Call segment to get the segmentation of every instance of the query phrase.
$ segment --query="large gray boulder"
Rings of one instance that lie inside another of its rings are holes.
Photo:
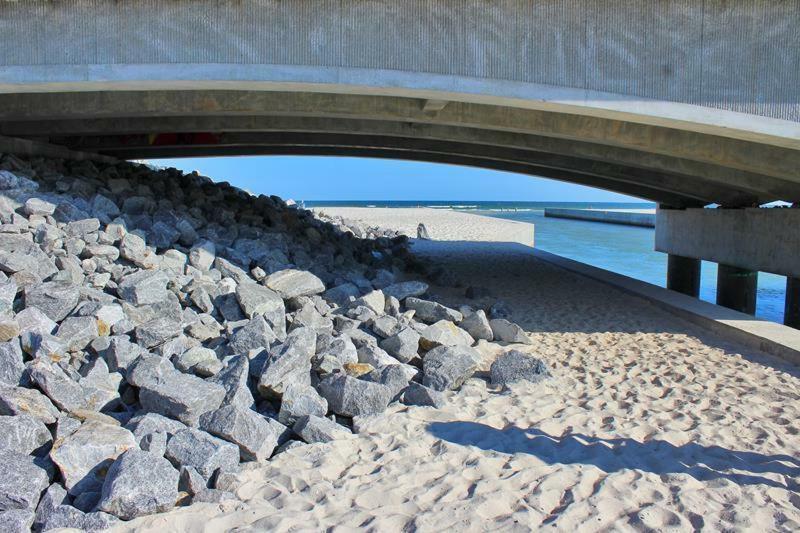
[[[282,344],[274,346],[269,352],[258,382],[258,389],[260,394],[269,397],[281,396],[289,383],[310,384],[311,359],[316,353],[316,332],[310,328],[304,327],[293,330]]]
[[[392,389],[382,384],[371,382],[339,374],[327,378],[321,381],[318,387],[321,396],[327,400],[330,410],[337,414],[349,417],[376,414],[384,411],[393,397]]]
[[[258,315],[262,315],[270,326],[279,340],[285,338],[286,324],[285,308],[283,300],[278,293],[268,288],[252,282],[239,284],[236,288],[236,298],[243,312],[247,318],[252,318]]]
[[[180,422],[156,413],[145,413],[132,417],[124,427],[132,432],[136,441],[140,442],[143,437],[156,433],[165,433],[170,437],[180,431],[187,429],[186,425]]]
[[[496,318],[489,321],[493,334],[494,340],[503,342],[512,343],[533,344],[532,340],[527,335],[521,327],[503,318]]]
[[[97,318],[88,316],[73,317],[75,316],[64,319],[58,328],[56,335],[64,344],[69,351],[76,351],[85,349],[99,334]]]
[[[86,421],[75,432],[55,442],[49,456],[59,469],[64,479],[66,489],[72,496],[87,491],[99,491],[102,485],[102,476],[112,461],[125,451],[137,446],[133,434],[124,428],[95,421]]]
[[[232,405],[228,405],[202,415],[199,424],[201,429],[211,434],[233,443],[239,447],[241,459],[245,461],[262,461],[268,459],[277,444],[277,437],[264,417],[252,410],[240,408]]]
[[[23,454],[30,454],[53,440],[49,431],[42,421],[29,415],[17,415],[15,416],[0,416],[0,450],[5,450],[17,452]]]
[[[101,498],[96,508],[125,520],[129,520],[145,515],[169,510],[174,506],[178,495],[178,481],[179,473],[168,460],[140,450],[131,449],[125,452],[116,459],[109,469],[102,487]]]
[[[316,354],[318,358],[329,356],[334,358],[342,364],[358,362],[358,355],[356,347],[348,335],[343,335],[331,339],[324,349]]]
[[[229,350],[235,354],[247,354],[252,350],[268,349],[278,339],[272,329],[263,316],[256,315],[234,333],[230,338],[228,345]]]
[[[492,341],[494,338],[494,334],[489,322],[484,311],[482,310],[478,310],[474,312],[467,314],[460,323],[459,326],[470,334],[471,337],[477,340],[482,339],[488,341]]]
[[[49,477],[46,471],[35,463],[33,457],[9,450],[0,450],[0,512],[16,509],[22,509],[32,511],[36,510],[41,494],[49,486]]]
[[[405,301],[405,305],[407,309],[415,311],[415,318],[430,324],[442,320],[447,320],[455,322],[460,322],[463,317],[460,312],[433,301],[425,300],[414,297],[408,297]]]
[[[521,381],[527,381],[533,383],[538,383],[551,377],[550,372],[542,360],[530,355],[517,350],[511,350],[498,356],[492,364],[490,368],[491,384],[498,386],[507,387],[509,384]]]
[[[34,527],[37,531],[41,529],[43,525],[56,507],[60,505],[69,504],[69,499],[66,491],[59,483],[53,483],[43,492],[35,513]]]
[[[60,409],[67,411],[74,411],[78,409],[87,408],[87,399],[83,387],[73,379],[58,365],[40,357],[29,364],[29,371],[31,379]]]
[[[293,427],[293,431],[307,443],[324,443],[336,440],[348,439],[353,437],[352,432],[347,428],[332,421],[327,418],[316,416],[303,416],[296,421]]]
[[[406,327],[399,332],[381,341],[378,345],[389,354],[401,362],[408,363],[418,357],[420,334],[411,327]]]
[[[80,286],[66,281],[52,281],[29,287],[27,287],[24,292],[25,307],[34,307],[40,310],[50,319],[54,321],[59,322],[68,316],[77,305],[80,297]]]
[[[325,285],[319,278],[312,273],[304,270],[288,269],[272,273],[262,281],[269,288],[277,292],[284,299],[288,299],[300,296],[307,296],[321,293],[325,291]]]
[[[59,411],[47,397],[37,390],[20,387],[14,387],[0,386],[0,414],[5,415],[17,415],[28,414],[40,420],[46,424],[50,424],[55,423],[59,415]]]
[[[200,416],[219,407],[226,394],[225,388],[219,384],[206,381],[198,377],[173,370],[167,373],[164,378],[157,378],[140,384],[139,400],[144,410],[157,413],[180,421],[190,426],[197,426]]]
[[[401,301],[402,301],[408,297],[417,297],[426,293],[429,287],[426,283],[417,281],[406,281],[404,282],[396,283],[384,288],[383,291],[386,296],[391,296]]]
[[[320,416],[326,416],[328,409],[328,403],[313,387],[301,384],[290,383],[286,388],[282,396],[280,410],[278,414],[278,420],[283,424],[290,426],[300,417],[309,415]]]
[[[423,385],[438,391],[453,390],[457,389],[476,371],[481,359],[480,353],[470,347],[460,346],[439,346],[427,352],[423,359]]]
[[[211,240],[202,240],[194,244],[191,249],[188,258],[189,264],[203,271],[208,271],[214,263],[216,256],[216,246]]]
[[[179,336],[184,331],[181,323],[171,318],[165,317],[159,317],[151,320],[135,328],[135,333],[138,344],[146,349],[153,348],[162,344],[171,339]]]
[[[208,481],[217,469],[224,471],[232,471],[238,468],[240,452],[237,446],[197,429],[189,428],[175,434],[168,442],[165,457],[177,467],[184,466],[194,467],[201,476]]]
[[[209,379],[210,382],[219,384],[224,387],[226,392],[221,404],[222,406],[231,405],[244,409],[248,409],[252,408],[255,402],[254,398],[248,386],[249,365],[250,361],[246,355],[238,355],[229,359],[227,366],[213,377]]]
[[[415,382],[410,382],[408,386],[403,392],[402,400],[404,404],[416,406],[428,406],[438,408],[446,406],[446,398],[443,392],[438,391]]]
[[[465,331],[457,326],[453,322],[446,320],[441,320],[427,327],[421,332],[420,347],[427,350],[440,346],[470,346],[474,343],[474,339]]]
[[[20,344],[19,339],[14,339],[8,342],[4,342],[0,343],[0,385],[15,387],[23,383],[26,370],[23,358],[23,353]]]
[[[28,509],[13,509],[6,511],[0,512],[0,531],[7,533],[29,533],[34,522],[35,518],[35,513]]]
[[[146,305],[160,302],[167,298],[167,284],[170,280],[170,276],[163,270],[140,270],[124,277],[119,284],[117,291],[120,297],[129,302],[135,305]]]

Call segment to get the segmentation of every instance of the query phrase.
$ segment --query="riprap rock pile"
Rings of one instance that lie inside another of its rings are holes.
[[[331,224],[274,197],[256,196],[198,175],[122,162],[115,164],[40,159],[24,160],[7,154],[0,159],[0,503],[0,528],[4,531],[73,527],[91,530],[192,502],[216,502],[236,498],[229,490],[241,462],[264,461],[290,446],[352,437],[352,417],[379,414],[397,400],[411,405],[438,406],[479,368],[482,355],[473,347],[478,340],[530,343],[522,329],[502,317],[465,307],[455,310],[429,299],[427,283],[404,280],[402,274],[417,266],[404,237],[382,230],[354,231],[351,226]],[[535,380],[548,373],[538,360],[512,350],[492,364],[491,379],[503,386],[520,378]]]

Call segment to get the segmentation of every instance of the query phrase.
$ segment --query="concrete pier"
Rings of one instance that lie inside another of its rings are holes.
[[[667,288],[680,293],[695,297],[699,297],[700,290],[701,270],[701,260],[693,258],[669,254],[668,256],[667,277]]]
[[[717,304],[743,313],[755,315],[758,272],[719,263],[717,281]]]
[[[651,212],[647,212],[644,210],[605,210],[583,209],[557,208],[546,208],[544,211],[544,217],[562,218],[636,226],[653,228],[655,225],[655,211]]]
[[[784,324],[793,328],[800,329],[800,278],[791,277],[787,277],[784,316]]]

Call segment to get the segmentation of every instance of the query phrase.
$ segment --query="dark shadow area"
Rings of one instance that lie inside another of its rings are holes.
[[[740,485],[762,484],[788,490],[800,490],[800,485],[791,478],[800,476],[800,459],[787,455],[766,455],[754,452],[730,450],[719,446],[704,446],[694,443],[676,446],[666,441],[653,439],[643,443],[629,438],[604,439],[571,432],[561,436],[550,435],[536,428],[522,428],[510,426],[500,430],[479,423],[456,421],[431,423],[427,430],[435,437],[456,444],[509,454],[522,453],[532,455],[549,464],[575,464],[592,465],[607,473],[630,469],[659,474],[687,474],[700,481],[724,479]],[[787,477],[785,484],[766,477],[760,474],[775,474]]]
[[[513,315],[512,319],[527,331],[537,333],[643,333],[688,335],[696,338],[704,344],[731,354],[740,354],[749,361],[800,377],[800,367],[773,356],[746,346],[737,341],[692,323],[641,296],[636,295],[617,287],[565,269],[535,255],[532,248],[516,242],[455,241],[410,239],[412,252],[423,259],[434,269],[438,267],[452,273],[456,279],[473,280],[485,280],[482,285],[491,289],[489,298],[473,300],[467,299],[458,287],[450,304],[466,303],[474,307],[489,305],[500,299],[508,303]],[[730,318],[730,311],[708,304],[713,318]],[[526,305],[524,312],[515,312],[516,305]],[[713,315],[716,307],[719,316]]]

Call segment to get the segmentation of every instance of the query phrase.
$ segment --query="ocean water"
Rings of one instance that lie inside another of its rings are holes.
[[[535,246],[540,249],[578,261],[664,287],[666,283],[666,254],[654,251],[654,229],[593,222],[544,217],[544,207],[555,207],[609,209],[641,209],[656,208],[654,203],[609,203],[547,202],[485,202],[393,201],[351,201],[337,202],[328,201],[324,202],[304,202],[307,207],[337,206],[342,207],[425,207],[462,210],[482,215],[528,222],[535,225]],[[756,316],[781,323],[783,318],[786,277],[773,274],[759,273]],[[717,268],[715,263],[703,261],[702,266],[700,299],[715,302]]]

